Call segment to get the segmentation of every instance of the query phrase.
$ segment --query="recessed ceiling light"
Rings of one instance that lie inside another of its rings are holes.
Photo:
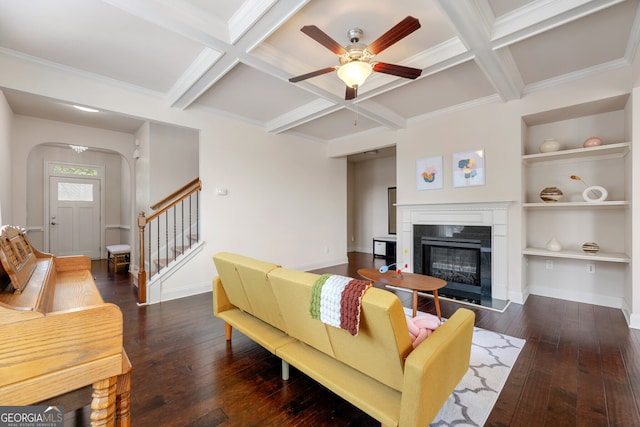
[[[96,113],[100,111],[99,110],[87,107],[77,105],[73,105],[73,107],[79,110],[86,112]]]

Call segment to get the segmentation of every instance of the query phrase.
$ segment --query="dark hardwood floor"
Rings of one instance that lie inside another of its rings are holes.
[[[226,343],[223,323],[212,315],[211,293],[144,307],[136,306],[136,294],[126,273],[109,273],[105,261],[93,261],[93,272],[104,299],[121,307],[124,317],[124,345],[133,365],[131,410],[133,426],[369,426],[380,425],[359,410],[292,368],[290,381],[280,380],[280,363],[277,358],[236,331],[231,343]],[[476,326],[526,339],[526,343],[486,424],[492,426],[640,426],[639,404],[640,392],[640,331],[628,329],[620,310],[535,296],[531,296],[524,305],[511,304],[504,313],[474,307]],[[370,254],[350,253],[350,263],[318,271],[357,277],[356,268],[381,266],[384,260],[373,260]],[[67,413],[66,425],[89,425],[89,407]],[[441,300],[442,316],[450,316],[460,305],[454,302]],[[419,310],[434,312],[432,298],[420,296]],[[404,305],[410,307],[409,293],[399,292]]]

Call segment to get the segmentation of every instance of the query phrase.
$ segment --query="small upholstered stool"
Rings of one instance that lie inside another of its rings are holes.
[[[112,262],[114,265],[114,272],[117,272],[118,268],[123,265],[130,265],[130,246],[125,244],[121,244],[119,245],[111,245],[106,247],[108,255],[108,262],[109,266]]]

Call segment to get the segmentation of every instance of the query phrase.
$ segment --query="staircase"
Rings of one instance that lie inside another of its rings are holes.
[[[139,213],[138,220],[140,247],[140,254],[138,278],[138,304],[145,304],[147,300],[147,289],[153,282],[155,278],[164,274],[169,271],[182,260],[201,243],[199,224],[199,210],[201,183],[199,179],[195,179],[170,195],[149,208],[155,212],[146,217],[145,212]]]
[[[186,238],[189,244],[185,245],[175,246],[171,246],[170,257],[166,258],[154,258],[154,268],[150,278],[159,273],[163,269],[168,266],[171,262],[176,261],[180,256],[184,254],[194,246],[199,241],[198,236],[199,235],[189,234]]]

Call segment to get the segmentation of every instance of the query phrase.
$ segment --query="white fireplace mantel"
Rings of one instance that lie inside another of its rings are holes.
[[[509,202],[479,202],[477,203],[418,204],[397,204],[398,216],[401,222],[398,235],[397,248],[398,265],[402,266],[406,265],[405,270],[413,271],[413,225],[453,225],[492,226],[492,297],[496,299],[507,300],[508,290],[508,230],[507,223]]]

